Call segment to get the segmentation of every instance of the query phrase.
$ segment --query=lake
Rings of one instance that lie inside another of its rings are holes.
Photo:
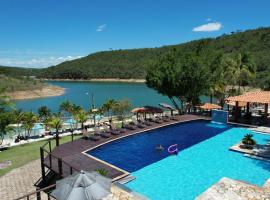
[[[171,104],[170,100],[167,97],[157,93],[155,90],[149,88],[143,83],[130,83],[108,82],[85,82],[71,81],[67,82],[63,81],[48,81],[49,84],[56,85],[62,87],[66,89],[65,94],[61,96],[41,98],[37,99],[19,100],[16,101],[16,107],[25,110],[31,110],[36,112],[39,107],[45,105],[51,109],[54,112],[58,111],[58,107],[63,101],[68,100],[76,104],[81,106],[86,109],[89,109],[91,102],[91,94],[94,93],[94,103],[96,107],[101,106],[107,99],[112,98],[117,100],[126,99],[130,100],[134,107],[147,105],[151,105],[156,106],[162,102],[166,103]],[[203,101],[207,100],[205,96],[201,99]]]

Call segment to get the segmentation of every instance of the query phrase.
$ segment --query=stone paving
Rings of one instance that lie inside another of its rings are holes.
[[[33,192],[35,191],[35,187],[32,185],[40,178],[41,174],[40,159],[33,161],[21,167],[15,169],[4,175],[0,177],[0,199],[3,200],[11,200],[22,196],[28,193]]]
[[[215,184],[195,199],[198,200],[270,200],[270,190],[269,183],[270,181],[267,181],[265,185],[262,187],[260,187],[243,182],[227,178],[222,178],[219,182]]]

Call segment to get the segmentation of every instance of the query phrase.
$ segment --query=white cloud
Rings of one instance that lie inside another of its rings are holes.
[[[108,25],[105,24],[98,26],[96,30],[97,32],[101,32],[105,30],[107,26]]]
[[[193,29],[192,31],[197,32],[208,32],[217,31],[221,29],[222,28],[222,24],[219,22],[210,22],[212,23],[208,23],[194,28]]]
[[[207,18],[206,21],[208,22],[212,21],[212,18]]]
[[[23,67],[33,67],[38,68],[47,67],[59,64],[65,61],[67,61],[77,59],[83,57],[81,56],[64,56],[58,57],[50,56],[52,57],[38,58],[25,59],[13,58],[0,58],[0,65],[4,66]]]

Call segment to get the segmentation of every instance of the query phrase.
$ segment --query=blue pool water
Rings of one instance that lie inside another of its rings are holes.
[[[219,124],[213,124],[214,128],[210,126],[203,126],[206,122],[200,121],[198,122],[192,122],[174,125],[169,126],[147,132],[145,133],[132,136],[113,142],[95,149],[89,152],[89,154],[101,159],[105,161],[121,168],[129,172],[133,172],[162,159],[169,156],[167,149],[170,145],[174,144],[178,144],[178,148],[180,151],[202,141],[206,139],[214,136],[227,129],[228,127],[221,126],[221,129]],[[166,149],[163,151],[156,150],[156,146],[160,144]]]
[[[202,121],[196,121],[172,126],[160,129],[119,140],[96,149],[88,153],[131,172],[137,178],[126,185],[136,191],[154,200],[166,200],[193,199],[219,180],[223,177],[228,177],[233,179],[242,180],[260,186],[270,177],[270,163],[245,157],[242,154],[227,150],[233,145],[237,143],[242,139],[244,135],[252,132],[244,128],[234,127],[225,127]],[[166,151],[159,153],[155,150],[155,146],[158,142],[167,147],[171,144],[178,143],[181,150],[177,156],[168,156]],[[252,133],[257,143],[264,144],[270,141],[270,136],[260,134]]]

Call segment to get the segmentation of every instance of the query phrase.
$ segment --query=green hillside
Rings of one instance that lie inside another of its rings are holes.
[[[28,68],[14,67],[0,66],[0,74],[3,74],[9,76],[37,76],[41,71],[40,69],[32,68]]]
[[[30,90],[39,89],[43,88],[46,84],[45,85],[42,81],[38,80],[28,77],[13,77],[4,75],[0,75],[0,91],[10,92],[21,91]]]
[[[248,53],[252,58],[257,67],[257,74],[255,82],[256,85],[261,85],[270,80],[270,28],[260,28],[258,29],[241,32],[234,32],[228,35],[223,35],[217,38],[203,39],[177,45],[167,46],[156,48],[151,48],[127,50],[117,50],[94,53],[82,58],[62,63],[61,64],[37,71],[32,69],[21,72],[19,74],[28,72],[32,75],[36,75],[40,78],[63,79],[80,79],[103,78],[117,78],[130,79],[128,78],[143,79],[146,75],[146,69],[149,64],[163,53],[175,48],[181,53],[185,54],[191,52],[196,52],[202,57],[210,57],[216,53],[229,54],[233,56],[237,53],[242,52]]]

